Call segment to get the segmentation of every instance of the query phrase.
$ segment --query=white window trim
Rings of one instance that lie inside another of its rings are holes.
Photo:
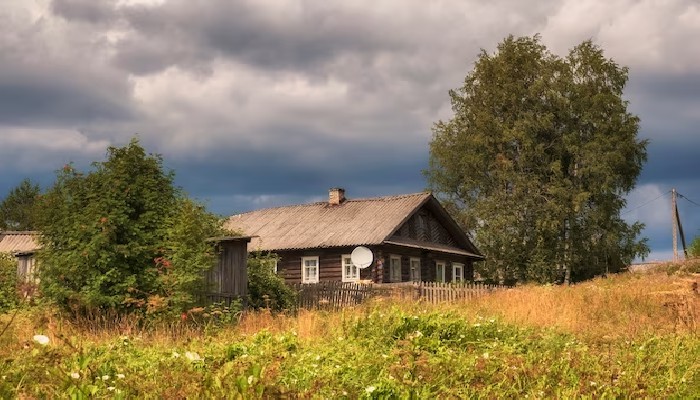
[[[402,277],[401,270],[401,257],[397,255],[390,255],[389,266],[390,272],[389,270],[390,274],[389,278],[390,282],[401,282]],[[393,260],[398,260],[398,278],[395,278],[394,273]]]
[[[464,282],[465,281],[464,272],[464,264],[460,263],[452,263],[452,282]],[[460,271],[460,280],[458,281],[456,279],[456,272],[458,268]]]
[[[342,280],[344,282],[355,282],[360,280],[360,269],[356,266],[354,266],[351,260],[351,254],[345,254],[341,256]],[[346,275],[346,268],[349,264],[353,268],[355,268],[356,274],[354,278],[351,276]],[[351,261],[348,265],[347,261]]]
[[[416,257],[411,257],[409,260],[409,267],[410,277],[411,281],[416,282],[420,282],[422,277],[421,276],[421,259]],[[414,274],[413,263],[417,261],[418,265],[418,269],[416,270]]]
[[[445,261],[436,261],[436,281],[439,282],[445,282],[445,275],[446,265]],[[440,266],[442,267],[441,272],[440,270]]]
[[[318,256],[310,256],[306,257],[301,257],[301,261],[302,283],[318,283],[320,274],[320,264]],[[307,276],[305,265],[305,260],[314,260],[316,263],[316,271],[315,278],[311,279]]]

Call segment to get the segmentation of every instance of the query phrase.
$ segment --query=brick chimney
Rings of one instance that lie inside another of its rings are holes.
[[[333,188],[329,189],[329,204],[332,205],[339,205],[343,203],[346,199],[345,196],[345,190],[342,188]]]

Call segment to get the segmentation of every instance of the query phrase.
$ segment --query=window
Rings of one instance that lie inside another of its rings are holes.
[[[341,255],[342,263],[342,268],[343,272],[342,281],[345,282],[353,282],[359,280],[359,271],[358,267],[353,264],[352,260],[350,255]]]
[[[452,279],[453,282],[463,282],[464,280],[464,264],[458,263],[452,263],[452,270],[453,274]]]
[[[401,276],[401,258],[398,256],[390,256],[390,282],[401,282],[402,277]]]
[[[420,282],[421,280],[421,263],[419,258],[410,258],[410,277],[411,281],[416,282]]]
[[[445,282],[445,262],[443,261],[436,261],[436,282]]]
[[[315,283],[319,282],[319,257],[315,256],[316,257],[302,257],[301,265],[302,267],[302,283]]]

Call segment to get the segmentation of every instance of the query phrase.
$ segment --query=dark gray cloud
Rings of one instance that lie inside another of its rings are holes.
[[[423,190],[431,123],[451,116],[447,91],[460,85],[482,47],[491,52],[504,36],[542,33],[542,41],[559,55],[588,37],[601,44],[609,57],[630,68],[629,97],[631,110],[642,117],[641,137],[650,139],[648,162],[636,190],[629,195],[630,206],[646,202],[674,186],[691,199],[700,199],[700,185],[694,174],[699,165],[694,151],[700,144],[697,135],[700,80],[695,67],[700,63],[700,42],[685,39],[700,36],[700,12],[691,0],[679,1],[665,7],[651,0],[637,1],[554,0],[534,2],[458,0],[426,1],[366,0],[337,3],[290,0],[263,1],[185,0],[38,0],[34,2],[11,2],[0,9],[0,164],[0,194],[27,176],[50,183],[54,170],[72,159],[85,169],[91,160],[100,160],[109,144],[123,145],[136,133],[149,150],[162,153],[168,165],[176,170],[177,183],[197,198],[208,199],[211,209],[224,214],[261,207],[322,199],[330,186],[345,186],[351,198]],[[645,222],[656,253],[668,252],[669,212],[655,202],[625,216]],[[697,211],[689,207],[687,232],[696,232]]]
[[[114,21],[116,17],[116,13],[115,2],[108,0],[95,1],[89,0],[53,0],[51,3],[51,11],[56,15],[68,20],[79,21],[96,24],[97,23],[110,23]]]

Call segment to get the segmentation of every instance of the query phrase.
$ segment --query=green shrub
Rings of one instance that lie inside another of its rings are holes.
[[[0,312],[6,311],[17,305],[18,298],[17,295],[17,261],[12,255],[4,253],[0,253]]]
[[[296,303],[296,294],[292,288],[285,283],[284,279],[276,274],[274,270],[274,265],[278,259],[276,255],[257,252],[249,255],[247,267],[248,267],[248,305],[254,309],[267,308],[277,311],[293,308]]]

